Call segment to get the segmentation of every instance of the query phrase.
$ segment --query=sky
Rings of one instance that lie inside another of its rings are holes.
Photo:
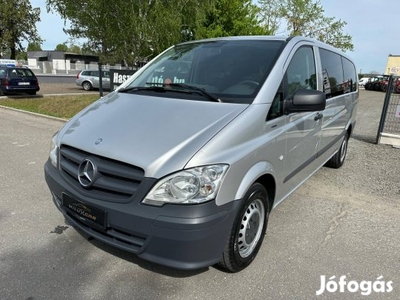
[[[400,6],[400,0],[386,0],[382,3],[374,1],[362,0],[319,0],[325,11],[324,16],[331,17],[347,22],[347,25],[343,28],[343,32],[352,36],[352,40],[354,47],[354,51],[347,51],[346,54],[352,58],[356,64],[358,73],[372,73],[370,72],[384,73],[386,66],[389,54],[400,55],[399,27],[397,23]],[[45,40],[42,45],[42,50],[54,50],[57,44],[63,43],[68,41],[69,37],[63,32],[64,22],[57,13],[47,13],[45,0],[31,0],[32,7],[41,7],[41,22],[37,22],[37,28],[40,36]],[[81,41],[75,41],[78,46]]]

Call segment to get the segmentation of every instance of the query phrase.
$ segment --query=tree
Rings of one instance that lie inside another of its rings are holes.
[[[60,51],[73,53],[80,54],[82,52],[81,48],[77,45],[71,43],[69,47],[66,43],[61,43],[57,45],[55,49],[56,51]]]
[[[82,38],[88,41],[81,47],[86,51],[96,53],[102,62],[124,61],[128,64],[132,65],[156,54],[172,44],[188,39],[193,36],[199,23],[204,20],[205,12],[215,0],[206,0],[201,2],[194,0],[150,0],[146,1],[128,0],[47,0],[47,9],[57,11],[63,19],[70,21],[70,27],[64,31],[75,38]]]
[[[79,54],[83,51],[81,49],[78,45],[72,44],[68,47],[68,52],[73,53]]]
[[[259,9],[259,13],[260,21],[266,29],[267,30],[269,34],[273,35],[277,34],[277,32],[280,26],[281,20],[281,16],[279,12],[279,6],[280,0],[260,0],[258,1]]]
[[[0,9],[0,42],[1,52],[9,50],[11,59],[15,59],[18,51],[23,51],[22,41],[26,41],[41,44],[42,40],[39,36],[36,28],[36,24],[40,19],[40,8],[32,8],[29,0],[10,0],[1,2]]]
[[[68,50],[68,45],[67,45],[64,43],[59,43],[61,44],[57,44],[55,49],[56,51],[60,51],[67,52]]]
[[[280,1],[274,0],[259,0],[261,15],[264,21],[267,20],[271,21],[272,26],[276,31],[279,26],[279,19],[283,20],[286,24],[286,31],[292,36],[302,35],[302,36],[315,38],[321,41],[331,45],[344,51],[349,50],[353,50],[352,38],[350,35],[343,33],[343,28],[347,23],[341,20],[337,20],[333,17],[328,17],[324,16],[324,10],[319,0],[315,1],[311,0],[284,0]]]
[[[207,13],[205,21],[198,31],[197,38],[202,38],[226,36],[249,35],[257,35],[268,34],[269,30],[261,25],[258,17],[259,9],[256,5],[253,4],[251,0],[217,0],[215,4],[214,8]]]
[[[34,42],[30,42],[29,44],[28,42],[27,51],[42,51],[41,44],[42,43]]]

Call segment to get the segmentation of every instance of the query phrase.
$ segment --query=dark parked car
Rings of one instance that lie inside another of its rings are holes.
[[[366,90],[385,91],[386,91],[389,78],[389,76],[387,75],[380,75],[374,77],[364,85],[364,87]]]
[[[383,76],[379,78],[379,80],[375,82],[374,86],[374,90],[378,91],[382,91],[386,92],[389,79],[390,76],[388,75],[383,75]]]
[[[373,89],[373,83],[376,79],[377,81],[377,77],[372,77],[374,78],[370,78],[369,81],[364,84],[364,86],[365,90],[369,90]]]
[[[13,94],[26,93],[31,95],[35,95],[40,89],[38,80],[35,75],[30,69],[26,67],[9,66],[3,65],[5,66],[0,66],[0,95]]]

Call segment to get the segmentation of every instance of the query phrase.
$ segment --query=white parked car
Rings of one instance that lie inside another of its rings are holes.
[[[359,84],[360,86],[364,86],[369,80],[370,82],[370,78],[368,77],[364,77],[359,80]]]

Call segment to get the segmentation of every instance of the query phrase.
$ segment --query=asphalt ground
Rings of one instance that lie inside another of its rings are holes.
[[[189,272],[170,269],[141,260],[133,255],[103,244],[95,240],[89,241],[67,224],[52,202],[43,174],[43,165],[47,159],[52,134],[62,126],[63,122],[7,109],[0,108],[0,300],[79,299],[285,299],[400,299],[400,150],[387,145],[374,145],[384,94],[371,91],[361,91],[356,131],[350,141],[347,160],[342,168],[338,170],[323,168],[272,212],[263,244],[255,261],[242,272],[234,274],[227,273],[215,267]],[[321,287],[322,275],[328,283],[327,288],[319,297],[315,294]],[[340,291],[340,278],[346,283]]]

